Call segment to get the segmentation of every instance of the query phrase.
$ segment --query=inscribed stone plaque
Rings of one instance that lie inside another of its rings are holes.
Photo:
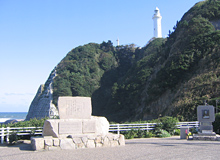
[[[59,134],[82,134],[82,121],[73,121],[71,122],[59,122]]]
[[[96,121],[94,120],[84,120],[83,123],[83,128],[82,126],[83,130],[83,133],[95,133],[96,129]]]
[[[212,132],[212,130],[202,130],[202,133],[209,134],[213,133]]]
[[[197,109],[197,117],[199,122],[214,122],[215,120],[214,107],[209,105],[200,105],[202,106],[198,106]]]
[[[91,98],[89,97],[59,97],[58,102],[58,107],[60,119],[90,119],[91,117],[91,113],[92,109],[91,104]]]

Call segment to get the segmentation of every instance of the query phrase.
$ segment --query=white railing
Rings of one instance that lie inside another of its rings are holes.
[[[150,130],[154,130],[154,128],[156,124],[157,123],[143,123],[139,124],[110,124],[109,131],[110,132],[118,132],[116,133],[120,134],[120,131],[128,131],[133,129],[134,130],[145,130],[149,131]],[[178,122],[176,126],[177,126],[178,129],[182,126],[194,127],[198,128],[199,126],[199,122],[197,121],[193,121],[195,122]]]
[[[110,124],[109,131],[110,132],[117,132],[117,134],[120,134],[120,131],[128,131],[133,129],[136,130],[145,130],[150,131],[148,130],[153,130],[156,124],[157,123],[142,123],[140,124]]]
[[[7,128],[2,127],[1,129],[0,127],[0,132],[1,142],[3,145],[4,141],[4,137],[6,137],[6,142],[10,141],[9,140],[9,137],[10,133],[16,132],[18,136],[19,135],[42,135],[42,131],[43,127],[19,127],[15,128],[5,127]],[[156,123],[142,123],[140,124],[110,124],[109,128],[109,132],[118,132],[116,133],[120,134],[120,131],[128,131],[133,129],[136,130],[148,130],[146,131],[154,130]],[[180,122],[176,124],[177,128],[179,128],[182,126],[194,127],[198,128],[199,126],[199,122],[197,121],[193,121],[195,122]]]
[[[178,122],[176,126],[177,126],[177,127],[179,130],[181,126],[186,126],[198,128],[199,126],[199,122],[198,121],[195,121],[191,122]]]
[[[43,127],[18,127],[14,128],[16,127],[10,128],[12,127],[5,127],[7,128],[1,127],[3,128],[0,128],[1,145],[2,144],[4,143],[4,137],[6,137],[6,142],[10,141],[9,140],[9,135],[14,132],[18,135],[42,135],[42,131]]]

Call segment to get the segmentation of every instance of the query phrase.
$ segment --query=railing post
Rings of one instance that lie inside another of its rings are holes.
[[[117,124],[117,133],[119,136],[120,133],[119,124]]]
[[[4,142],[4,127],[2,127],[1,130],[1,144],[5,143]]]
[[[9,137],[10,133],[9,130],[10,132],[10,127],[7,127],[6,140],[6,142],[9,142]]]
[[[147,133],[148,131],[149,133],[149,128],[148,127],[149,127],[147,122]]]

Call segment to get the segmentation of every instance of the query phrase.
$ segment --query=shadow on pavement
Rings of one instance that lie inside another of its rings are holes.
[[[26,141],[22,142],[19,142],[15,144],[1,144],[0,147],[16,148],[20,148],[18,149],[28,151],[33,151],[31,144],[28,142],[24,142]]]

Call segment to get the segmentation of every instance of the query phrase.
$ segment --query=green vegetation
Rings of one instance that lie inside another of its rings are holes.
[[[80,46],[76,48],[69,52],[65,58],[58,64],[57,69],[57,75],[54,81],[53,85],[54,89],[53,98],[53,103],[57,105],[57,100],[59,96],[82,96],[91,97],[93,92],[100,87],[100,80],[104,73],[111,69],[115,68],[117,66],[117,62],[114,55],[115,49],[110,41],[101,44],[97,44],[91,43],[84,46]]]
[[[156,132],[156,137],[163,138],[172,136],[165,130],[162,129]]]
[[[18,141],[18,137],[16,132],[12,132],[9,136],[9,143],[12,144],[17,142]]]
[[[155,137],[155,135],[152,131],[140,130],[132,130],[128,131],[125,131],[119,132],[124,135],[126,139],[141,138],[148,138]]]
[[[198,3],[185,14],[184,17],[185,18],[191,19],[194,15],[201,15],[201,16],[210,20],[212,20],[220,18],[220,12],[219,7],[220,9],[220,4],[219,0],[205,0],[207,1],[202,1]]]
[[[44,123],[45,120],[49,118],[45,118],[39,119],[33,118],[35,119],[31,119],[28,121],[20,121],[15,123],[3,124],[2,127],[43,127]]]
[[[57,75],[54,80],[53,85],[53,103],[57,106],[57,100],[59,96],[87,96],[92,97],[93,115],[103,116],[107,117],[109,121],[122,122],[128,121],[157,119],[158,117],[171,116],[176,117],[182,121],[187,121],[196,120],[196,107],[204,103],[204,100],[210,104],[215,104],[215,100],[220,97],[220,31],[213,26],[213,21],[217,22],[220,21],[220,0],[207,0],[198,3],[187,12],[179,22],[173,27],[174,31],[170,31],[167,39],[159,38],[150,40],[148,44],[142,48],[138,48],[133,44],[114,47],[110,41],[99,44],[91,43],[76,48],[70,51],[64,59],[55,68]],[[43,87],[46,88],[49,84],[48,80]],[[170,130],[165,130],[172,134]]]
[[[158,137],[160,138],[169,137],[172,135],[180,135],[180,129],[178,129],[177,130],[176,125],[178,122],[177,118],[173,117],[169,117],[168,116],[160,118],[150,121],[146,122],[135,121],[137,122],[130,122],[130,124],[135,123],[157,123],[154,129],[150,131],[144,130],[138,130],[132,129],[128,131],[119,132],[122,134],[124,134],[124,135],[126,139],[141,138],[145,138]]]
[[[217,133],[218,135],[220,132],[220,113],[217,113],[215,116],[215,121],[213,123],[213,131]]]
[[[166,116],[161,118],[160,118],[156,120],[155,120],[157,124],[156,123],[155,130],[156,132],[160,132],[164,130],[168,132],[169,134],[174,135],[176,128],[176,124],[178,123],[178,119],[176,118]]]

